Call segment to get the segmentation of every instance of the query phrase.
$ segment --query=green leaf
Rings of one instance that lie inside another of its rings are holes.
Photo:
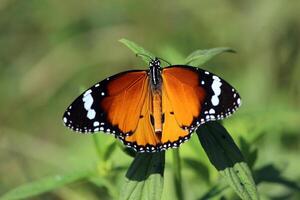
[[[257,159],[258,153],[258,151],[256,147],[255,149],[251,148],[250,142],[249,144],[243,137],[240,137],[240,145],[241,151],[245,157],[246,160],[248,165],[249,165],[250,169],[253,169],[253,167]]]
[[[57,175],[45,178],[29,183],[20,186],[16,188],[11,190],[5,194],[0,198],[2,200],[11,200],[28,198],[34,196],[47,192],[51,191],[55,189],[79,180],[82,179],[89,177],[91,175],[91,171],[89,170],[82,170],[84,171],[75,172],[65,175]]]
[[[144,61],[148,64],[149,62],[149,58],[148,58],[149,56],[152,60],[153,59],[155,58],[154,54],[151,53],[132,41],[128,40],[123,38],[124,39],[120,39],[119,42],[123,43],[125,45],[137,55],[140,55]]]
[[[99,188],[104,187],[106,188],[109,194],[113,199],[117,199],[117,195],[118,193],[116,189],[115,185],[114,185],[107,179],[103,177],[99,176],[96,176],[89,178],[89,181],[93,184]]]
[[[207,183],[209,184],[210,182],[209,170],[207,166],[202,162],[198,160],[190,158],[183,158],[185,164],[197,174],[201,180],[203,180]]]
[[[300,191],[300,184],[294,181],[288,179],[282,176],[282,171],[281,171],[273,165],[269,164],[269,165],[264,166],[254,172],[258,183],[264,182],[275,183],[283,185],[291,189],[293,189],[297,191]]]
[[[159,152],[157,153],[137,153],[136,157],[128,170],[126,175],[125,182],[123,185],[120,196],[119,200],[141,200],[145,199],[150,200],[157,200],[161,199],[162,192],[163,188],[163,179],[165,156],[165,152]]]
[[[110,158],[112,154],[115,150],[117,146],[117,142],[115,141],[113,142],[106,147],[108,148],[106,148],[103,156],[103,160],[106,161]]]
[[[174,176],[173,181],[174,179],[175,192],[178,200],[180,200],[184,199],[184,196],[182,184],[182,178],[180,157],[180,153],[179,149],[173,149],[172,153],[173,155],[173,174]]]
[[[222,194],[224,190],[228,188],[230,186],[224,184],[224,181],[220,181],[219,183],[218,181],[218,184],[210,188],[203,196],[198,199],[200,200],[204,200],[211,199]]]
[[[229,134],[223,126],[216,122],[210,122],[198,127],[197,134],[201,144],[205,151],[210,161],[216,168],[229,184],[242,199],[251,200],[259,199],[256,187],[251,173],[249,168],[242,155],[239,149]]]
[[[225,52],[235,53],[236,52],[232,49],[227,47],[218,47],[220,48],[215,48],[203,50],[197,50],[190,54],[186,59],[186,64],[188,64],[194,66],[201,66],[217,55],[218,55]]]

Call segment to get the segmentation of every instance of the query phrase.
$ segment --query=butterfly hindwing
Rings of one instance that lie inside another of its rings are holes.
[[[125,136],[122,140],[124,144],[134,149],[139,152],[153,152],[158,151],[160,150],[161,142],[157,135],[155,133],[154,128],[151,122],[151,115],[153,114],[152,99],[152,95],[149,88],[147,91],[139,118],[137,126],[135,130],[131,135]]]

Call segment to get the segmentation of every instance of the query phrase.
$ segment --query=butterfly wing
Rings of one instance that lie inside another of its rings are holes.
[[[163,83],[163,94],[162,98],[163,104],[163,112],[165,115],[165,121],[163,126],[162,143],[163,148],[178,147],[183,142],[189,139],[190,135],[199,125],[212,120],[218,120],[228,116],[234,112],[241,104],[240,97],[234,88],[225,81],[214,74],[198,68],[187,66],[169,66],[171,67],[164,68],[162,73]]]
[[[163,124],[161,136],[156,135],[151,120],[151,116],[153,116],[153,98],[150,86],[147,71],[144,70],[124,72],[108,78],[96,84],[87,90],[74,101],[68,108],[64,114],[63,119],[65,125],[74,130],[80,132],[94,132],[101,131],[113,134],[126,145],[140,152],[151,152],[163,150],[172,147],[178,147],[180,144],[189,139],[190,135],[199,125],[211,120],[221,119],[228,116],[238,108],[240,104],[240,98],[233,87],[217,76],[213,74],[197,68],[186,66],[171,66],[163,69],[162,74],[163,83],[162,86],[162,104]]]
[[[117,74],[102,81],[96,84],[87,90],[76,99],[67,109],[63,116],[63,120],[66,126],[78,132],[94,132],[101,131],[114,134],[119,137],[124,137],[124,135],[129,134],[135,130],[138,122],[140,113],[146,96],[148,84],[148,79],[147,72],[143,70],[137,71],[129,71]]]
[[[155,134],[154,128],[151,122],[151,117],[149,117],[153,115],[153,109],[152,94],[150,88],[149,89],[144,100],[144,101],[136,129],[135,130],[132,134],[125,136],[122,140],[124,144],[135,149],[136,151],[141,152],[152,152],[159,151],[161,146],[161,142],[159,137]]]

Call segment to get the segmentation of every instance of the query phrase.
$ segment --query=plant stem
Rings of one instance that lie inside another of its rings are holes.
[[[180,158],[179,149],[174,149],[172,153],[173,153],[173,167],[174,181],[175,189],[177,197],[178,200],[184,200],[183,194],[182,183],[181,167]]]
[[[95,134],[93,134],[93,139],[97,153],[100,159],[102,156],[102,152],[100,146],[99,139],[97,135]]]

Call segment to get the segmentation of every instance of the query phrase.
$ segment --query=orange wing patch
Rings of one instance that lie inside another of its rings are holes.
[[[201,110],[201,105],[205,98],[206,94],[203,88],[199,86],[199,75],[193,71],[189,69],[180,67],[172,67],[170,68],[165,68],[162,73],[163,81],[163,113],[165,113],[165,121],[163,127],[162,139],[162,143],[166,143],[169,142],[173,143],[181,139],[187,139],[187,136],[189,136],[189,129],[193,122],[195,118],[199,117]]]
[[[203,88],[199,86],[199,75],[193,71],[187,68],[177,67],[168,68],[164,69],[162,74],[163,80],[163,85],[172,106],[177,121],[180,126],[190,126],[194,118],[199,116],[201,109],[201,105],[205,98],[206,94]]]
[[[195,118],[199,117],[201,110],[201,105],[205,97],[205,91],[199,85],[199,75],[188,69],[180,67],[173,67],[171,68],[165,68],[162,73],[163,82],[162,87],[162,114],[161,118],[163,122],[161,135],[156,135],[150,115],[156,120],[157,116],[157,112],[154,117],[153,104],[153,95],[149,83],[149,78],[145,72],[133,72],[122,75],[116,79],[109,82],[107,86],[108,95],[101,102],[101,106],[106,113],[108,121],[114,126],[116,126],[125,134],[118,136],[126,146],[130,146],[141,152],[146,151],[159,151],[169,147],[178,145],[189,138],[190,134],[190,128]]]
[[[110,81],[107,86],[108,95],[101,101],[101,106],[107,115],[107,119],[113,126],[117,126],[118,128],[123,134],[119,135],[118,137],[125,145],[130,146],[140,151],[146,150],[150,150],[160,145],[161,142],[154,132],[154,128],[151,123],[150,115],[153,115],[152,95],[149,83],[149,79],[146,72],[140,72],[132,72],[121,75],[116,79]]]
[[[137,127],[133,134],[129,136],[125,137],[124,142],[127,145],[132,146],[132,145],[138,150],[146,149],[149,150],[149,148],[155,147],[159,146],[161,142],[154,132],[154,128],[151,123],[150,116],[153,112],[152,107],[152,96],[150,88],[149,89],[146,98],[145,98],[141,113],[139,119]]]
[[[129,133],[135,131],[136,127],[137,127],[141,111],[143,107],[145,99],[147,95],[148,91],[148,79],[146,71],[140,71],[138,72],[132,72],[121,75],[116,79],[112,80],[108,83],[107,88],[108,93],[106,97],[101,101],[101,106],[107,115],[107,119],[113,126],[117,126],[124,134]]]
[[[175,113],[170,101],[170,100],[166,93],[166,91],[163,87],[163,90],[162,95],[163,93],[162,99],[163,103],[162,105],[164,116],[165,119],[164,119],[162,136],[161,141],[164,144],[170,142],[172,143],[176,141],[180,138],[183,138],[189,134],[189,130],[185,130],[180,126],[175,117]]]

